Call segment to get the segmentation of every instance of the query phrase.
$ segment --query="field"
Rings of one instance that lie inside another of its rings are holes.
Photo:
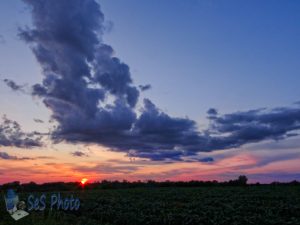
[[[96,190],[80,191],[73,194],[81,199],[82,204],[80,210],[76,212],[51,211],[47,210],[43,212],[31,212],[29,216],[16,222],[11,218],[5,210],[4,201],[0,200],[0,225],[11,225],[15,224],[34,225],[148,225],[224,225],[242,225],[253,224],[257,225],[270,224],[276,224],[280,225],[291,224],[293,225],[300,224],[300,186],[248,186],[246,187],[208,187],[186,188],[139,188],[107,190]],[[26,199],[29,193],[21,193],[21,198]],[[64,193],[64,195],[70,195],[70,193]]]

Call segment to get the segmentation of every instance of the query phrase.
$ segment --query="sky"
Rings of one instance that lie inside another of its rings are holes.
[[[237,1],[189,0],[185,1],[93,0],[38,0],[13,0],[0,2],[0,117],[0,184],[18,180],[24,182],[77,181],[84,177],[91,181],[123,179],[132,180],[225,180],[234,179],[242,174],[247,175],[251,182],[263,182],[300,180],[300,143],[299,137],[300,111],[299,66],[300,50],[300,3],[296,1]]]

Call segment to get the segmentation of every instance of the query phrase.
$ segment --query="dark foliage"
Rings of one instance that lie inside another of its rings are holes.
[[[87,183],[84,187],[78,182],[55,182],[51,183],[37,184],[33,182],[21,184],[19,181],[4,184],[0,186],[0,190],[6,190],[10,188],[23,192],[33,192],[37,191],[39,192],[62,191],[74,191],[84,189],[88,190],[107,189],[121,189],[138,188],[173,187],[206,187],[239,186],[254,186],[267,185],[265,184],[256,183],[254,184],[247,184],[248,179],[245,175],[241,175],[236,179],[223,182],[219,182],[215,180],[211,181],[200,181],[196,180],[186,181],[170,181],[168,180],[159,182],[154,180],[140,181],[141,180],[131,182],[126,180],[120,181],[116,180],[114,181],[104,180],[91,183]],[[270,186],[295,185],[300,185],[300,182],[296,181],[293,181],[288,183],[272,182],[274,183],[269,184]]]

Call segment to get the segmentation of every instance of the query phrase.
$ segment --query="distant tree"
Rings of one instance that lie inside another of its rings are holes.
[[[15,191],[19,191],[20,186],[20,182],[18,181],[14,181],[14,182],[3,184],[2,187],[3,190],[12,189],[17,190]]]
[[[237,181],[238,185],[244,186],[247,185],[248,178],[244,175],[241,175],[239,176]]]
[[[292,180],[294,181],[290,182],[290,185],[299,185],[299,182],[296,180]]]

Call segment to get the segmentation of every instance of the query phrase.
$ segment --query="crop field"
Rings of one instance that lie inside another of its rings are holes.
[[[120,189],[96,190],[83,190],[72,194],[80,198],[81,206],[77,212],[50,210],[47,207],[45,211],[31,211],[30,215],[18,221],[14,221],[5,210],[4,201],[0,200],[0,225],[20,224],[29,225],[144,225],[224,225],[244,225],[251,224],[255,225],[272,224],[282,225],[289,224],[293,225],[300,224],[300,186],[248,186],[246,187],[208,187],[186,188],[142,188]],[[19,193],[22,200],[26,198],[30,193]],[[64,192],[63,195],[70,195],[70,192]]]

